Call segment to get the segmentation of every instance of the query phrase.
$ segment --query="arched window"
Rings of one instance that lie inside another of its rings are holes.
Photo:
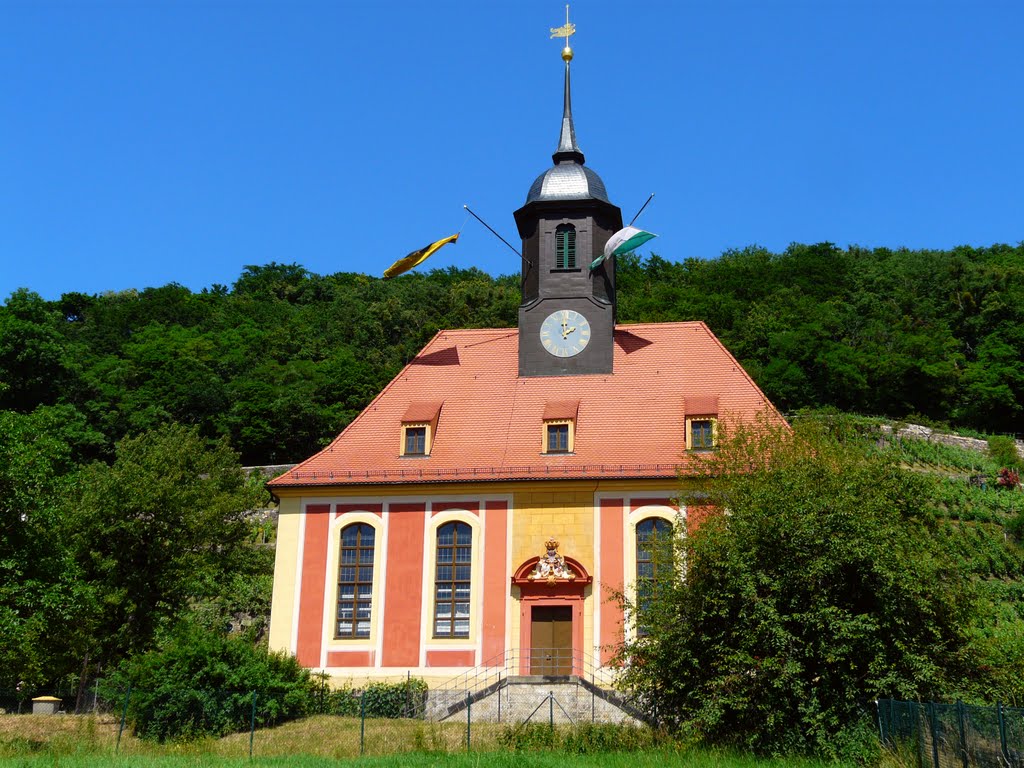
[[[336,637],[341,638],[366,638],[370,637],[374,560],[375,530],[370,524],[356,523],[342,528],[339,564]]]
[[[576,231],[574,225],[564,224],[557,227],[555,233],[555,269],[576,269]]]
[[[655,585],[665,572],[671,570],[671,562],[666,558],[671,558],[670,539],[673,527],[669,521],[660,517],[649,517],[638,522],[635,529],[637,598],[636,605],[638,614],[642,615],[649,606]],[[648,633],[641,620],[636,627],[640,636]]]
[[[472,553],[472,530],[469,524],[459,522],[450,522],[438,528],[437,536],[435,583],[434,638],[469,638]]]

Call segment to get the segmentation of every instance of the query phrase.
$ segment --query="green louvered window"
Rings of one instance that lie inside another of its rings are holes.
[[[555,236],[556,251],[555,258],[555,269],[563,270],[576,269],[576,231],[573,225],[564,224],[556,227]]]

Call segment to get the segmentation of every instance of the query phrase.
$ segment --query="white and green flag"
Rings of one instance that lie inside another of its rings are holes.
[[[602,255],[595,259],[590,266],[591,271],[595,269],[609,257],[617,256],[635,250],[648,241],[654,238],[655,234],[630,226],[626,226],[611,236],[606,244]]]

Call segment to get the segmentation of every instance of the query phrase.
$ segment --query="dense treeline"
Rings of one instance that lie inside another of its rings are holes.
[[[52,303],[24,290],[14,293],[0,312],[0,396],[0,408],[27,412],[39,405],[68,404],[81,413],[88,430],[80,436],[83,449],[107,452],[113,440],[170,422],[195,425],[207,439],[226,435],[248,463],[299,461],[347,424],[437,329],[454,326],[510,325],[516,317],[518,282],[510,278],[493,279],[479,271],[438,271],[387,282],[354,273],[318,277],[295,265],[248,267],[231,290],[220,285],[196,294],[178,285],[94,296],[68,294]]]
[[[520,296],[515,276],[493,278],[477,270],[440,269],[385,281],[352,272],[318,276],[297,265],[274,264],[247,268],[231,289],[217,285],[196,294],[179,285],[99,295],[69,293],[52,302],[24,290],[12,294],[0,310],[0,408],[26,413],[43,404],[71,406],[83,428],[75,447],[87,457],[109,457],[114,440],[170,422],[195,425],[206,439],[226,436],[248,464],[301,460],[345,426],[438,329],[449,327],[514,326]],[[778,406],[785,410],[824,405],[899,418],[918,415],[984,431],[1024,433],[1024,246],[928,251],[847,248],[794,245],[779,255],[757,248],[727,252],[716,260],[672,263],[657,256],[619,260],[619,322],[704,319]]]
[[[619,294],[622,317],[629,320],[704,319],[774,402],[784,410],[826,405],[844,410],[899,418],[918,415],[983,431],[1024,432],[1024,245],[945,251],[840,249],[828,243],[810,246],[793,245],[780,255],[756,248],[727,252],[715,261],[674,264],[655,257],[620,270]]]

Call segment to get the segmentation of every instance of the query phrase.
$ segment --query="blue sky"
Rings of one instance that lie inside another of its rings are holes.
[[[248,263],[297,262],[317,273],[356,271],[379,275],[396,257],[466,226],[460,242],[437,253],[424,267],[477,266],[493,274],[518,272],[518,259],[461,209],[465,202],[514,243],[513,213],[556,147],[561,109],[562,63],[547,30],[564,22],[564,3],[546,0],[393,2],[0,0],[0,73],[0,298],[23,286],[53,299],[68,291],[95,293],[178,283],[194,289],[234,282]],[[578,142],[628,221],[651,192],[658,194],[638,223],[660,235],[650,249],[668,259],[705,258],[755,243],[779,251],[793,241],[940,249],[1024,240],[1024,62],[1021,56],[1024,2],[839,2],[666,2],[583,0],[573,4],[573,103]]]

